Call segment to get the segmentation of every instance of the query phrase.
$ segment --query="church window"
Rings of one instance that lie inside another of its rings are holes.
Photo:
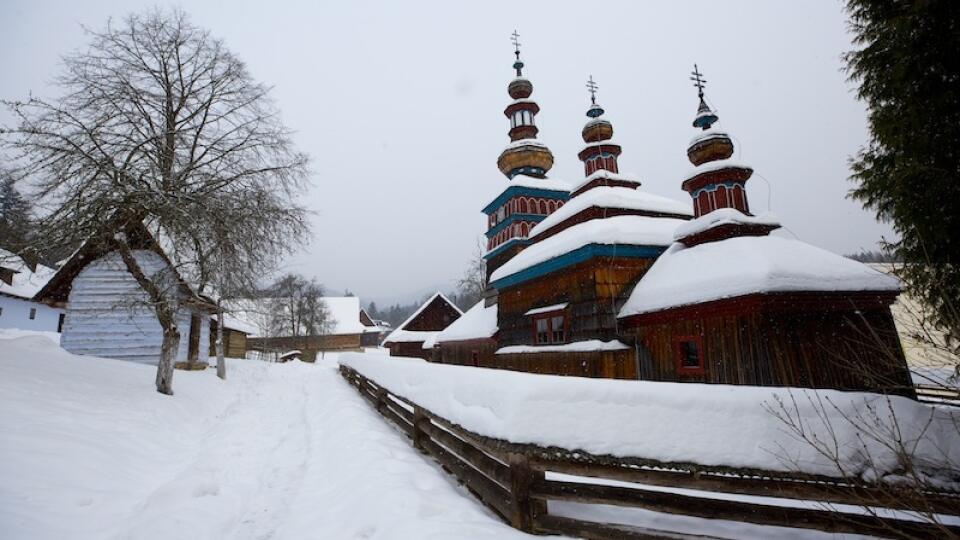
[[[499,222],[504,220],[505,216],[505,211],[504,207],[500,207],[497,212],[497,221]]]
[[[35,320],[36,316],[36,308],[30,308],[29,317],[30,320]]]
[[[544,344],[549,342],[550,337],[549,324],[549,320],[546,318],[535,319],[536,331],[536,342],[539,344]]]
[[[565,343],[567,338],[566,333],[566,315],[562,312],[554,312],[540,315],[534,319],[534,329],[536,344],[561,343]]]
[[[676,365],[678,374],[693,373],[702,373],[705,368],[702,355],[702,342],[699,336],[685,336],[674,339],[674,349]]]
[[[529,234],[529,227],[528,223],[525,222],[521,224],[521,229],[520,229],[522,238],[523,237],[527,237]]]
[[[546,204],[545,201],[541,200],[538,203],[538,209],[540,214],[547,214]]]

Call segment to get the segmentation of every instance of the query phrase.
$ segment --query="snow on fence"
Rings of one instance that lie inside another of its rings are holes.
[[[413,444],[457,477],[479,500],[519,530],[596,538],[636,538],[678,533],[581,519],[583,513],[548,512],[548,501],[640,509],[697,518],[719,519],[762,526],[798,527],[826,531],[890,536],[894,530],[922,537],[942,536],[944,529],[917,519],[912,513],[920,502],[911,499],[910,491],[875,482],[829,474],[817,460],[802,461],[806,470],[796,471],[769,452],[737,454],[763,440],[777,441],[774,416],[761,405],[765,420],[755,408],[784,390],[583,379],[433,364],[415,359],[344,354],[340,359],[340,372],[385,417],[413,440]],[[922,505],[945,518],[950,533],[960,533],[960,492],[926,493]],[[828,392],[843,407],[843,395],[852,402],[866,394]],[[915,402],[895,403],[898,412],[908,415]],[[696,408],[713,399],[713,405],[699,421]],[[873,478],[891,471],[863,471]],[[958,452],[957,445],[947,445],[948,452]],[[675,414],[688,417],[686,427]],[[671,414],[671,409],[680,406],[683,412]],[[799,446],[792,455],[804,457]]]

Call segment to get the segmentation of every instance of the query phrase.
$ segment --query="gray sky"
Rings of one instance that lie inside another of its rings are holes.
[[[755,167],[748,189],[753,212],[775,211],[787,229],[801,239],[841,254],[875,247],[880,237],[893,237],[892,230],[844,196],[849,189],[847,160],[867,139],[866,118],[841,70],[840,54],[852,47],[840,1],[636,2],[396,2],[269,2],[247,0],[180,2],[198,25],[208,28],[245,61],[254,77],[270,86],[299,147],[313,157],[312,187],[303,202],[314,211],[314,237],[286,267],[319,278],[334,294],[348,287],[366,301],[408,300],[431,289],[451,287],[467,263],[485,226],[480,209],[508,184],[496,167],[496,158],[507,142],[506,85],[513,76],[510,33],[516,28],[521,35],[523,58],[541,111],[537,119],[541,136],[556,156],[551,175],[574,183],[584,176],[577,157],[589,98],[583,84],[590,73],[600,85],[599,98],[623,148],[620,171],[641,176],[644,190],[688,201],[679,184],[691,166],[684,156],[698,99],[687,77],[695,61],[709,80],[707,96],[720,116],[720,126],[736,137],[737,159]],[[49,83],[60,69],[59,56],[87,43],[81,25],[100,28],[107,19],[166,2],[127,0],[68,2],[4,0],[0,4],[0,96],[52,95]]]

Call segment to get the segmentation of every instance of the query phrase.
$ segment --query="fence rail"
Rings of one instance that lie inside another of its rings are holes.
[[[690,463],[666,463],[652,460],[592,455],[567,449],[513,443],[473,433],[388,390],[348,366],[340,366],[340,372],[376,410],[411,439],[414,446],[440,463],[445,470],[455,476],[474,496],[515,528],[532,533],[560,534],[593,539],[706,537],[616,524],[595,522],[548,514],[548,500],[619,506],[700,518],[719,519],[762,525],[815,529],[821,531],[894,537],[900,534],[923,538],[960,534],[960,527],[841,509],[833,505],[847,505],[888,515],[890,510],[960,515],[960,493],[928,493],[921,497],[908,490],[851,482],[832,477],[720,467],[706,467]]]

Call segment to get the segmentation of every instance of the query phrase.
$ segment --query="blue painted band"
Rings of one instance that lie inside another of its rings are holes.
[[[495,257],[503,252],[508,248],[514,245],[526,245],[530,243],[529,239],[525,238],[516,238],[516,237],[508,240],[493,250],[485,254],[483,257],[486,261],[494,257]]]
[[[543,215],[521,213],[508,215],[505,219],[490,229],[485,233],[488,239],[492,237],[515,222],[520,221],[529,221],[540,222],[547,216]]]
[[[644,246],[617,244],[589,244],[582,247],[497,280],[490,284],[495,288],[501,290],[506,287],[510,287],[573,265],[581,263],[597,257],[608,257],[613,256],[627,258],[656,258],[666,250],[666,246]]]

